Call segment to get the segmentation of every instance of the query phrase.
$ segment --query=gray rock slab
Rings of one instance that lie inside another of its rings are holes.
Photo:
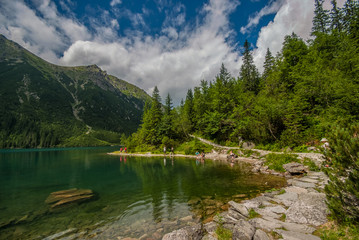
[[[308,171],[308,167],[296,162],[293,162],[285,164],[284,163],[283,167],[286,171],[293,175],[301,174],[309,172]]]
[[[282,226],[289,231],[304,233],[309,234],[313,233],[316,229],[307,225],[303,224],[292,223],[288,222],[284,222],[283,221]]]
[[[275,205],[277,206],[269,207],[264,208],[264,209],[272,212],[277,214],[281,214],[286,212],[286,209],[279,205]]]
[[[228,213],[229,216],[237,220],[243,219],[247,219],[247,217],[243,216],[243,215],[232,208],[229,208]]]
[[[253,237],[253,240],[270,240],[268,236],[265,232],[260,229],[257,229]]]
[[[292,185],[295,186],[303,188],[314,188],[317,186],[314,183],[304,182],[300,180],[295,179],[295,180],[292,181]]]
[[[240,213],[242,215],[246,217],[250,216],[249,215],[249,213],[247,207],[242,204],[237,203],[233,201],[231,201],[227,204],[229,204],[231,208],[232,208],[236,211]]]
[[[180,230],[176,230],[166,234],[163,236],[162,240],[187,240],[189,239],[189,235],[186,230],[182,229],[178,229]]]
[[[204,229],[209,233],[214,233],[216,230],[218,225],[217,223],[212,221],[213,222],[211,222],[204,224]]]
[[[232,238],[234,240],[252,240],[253,237],[255,233],[255,228],[248,222],[244,220],[241,220],[234,226]]]
[[[308,190],[307,189],[295,186],[289,186],[291,187],[286,187],[285,190],[287,192],[298,193],[296,194],[308,193]]]
[[[255,209],[255,211],[263,217],[269,217],[273,218],[278,219],[282,216],[280,215],[275,213],[265,208],[258,208],[260,209]]]
[[[202,239],[203,235],[203,232],[201,224],[196,224],[198,225],[185,227],[184,228],[177,230],[174,231],[163,236],[162,240],[190,240],[188,239],[194,240],[198,240]]]
[[[286,221],[291,222],[303,224],[307,224],[317,226],[324,224],[327,220],[328,210],[327,206],[325,202],[325,194],[319,193],[308,193],[306,194],[301,194],[298,201],[294,203],[291,207],[289,207],[286,213]]]
[[[287,192],[285,193],[280,195],[276,195],[274,198],[274,201],[278,201],[282,203],[286,206],[291,206],[293,203],[294,202],[298,201],[298,194],[294,192]]]
[[[300,181],[304,182],[313,183],[317,183],[320,181],[317,179],[313,179],[309,177],[304,177],[300,178]]]
[[[218,240],[218,238],[210,234],[206,234],[202,239],[203,240]]]
[[[296,232],[281,230],[273,230],[282,236],[284,240],[320,240],[320,238],[316,236],[309,234],[307,234]]]
[[[275,229],[283,227],[281,226],[283,225],[276,221],[272,221],[266,220],[262,218],[255,218],[250,220],[249,219],[249,223],[253,225],[254,227],[258,229],[259,228],[267,231],[271,231]]]

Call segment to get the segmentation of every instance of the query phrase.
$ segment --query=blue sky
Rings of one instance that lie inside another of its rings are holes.
[[[221,63],[224,63],[233,76],[237,78],[241,64],[241,48],[246,38],[252,44],[254,60],[258,68],[262,68],[265,53],[268,47],[274,54],[280,51],[284,36],[295,32],[304,39],[309,39],[312,24],[314,0],[158,0],[7,0],[0,0],[0,33],[50,62],[56,64],[70,66],[96,64],[109,73],[134,84],[151,93],[154,86],[158,86],[162,97],[170,93],[176,104],[184,97],[188,89],[198,85],[202,79],[210,81],[218,74]],[[344,0],[339,0],[339,5],[343,4]],[[327,0],[326,5],[330,5],[331,1]]]

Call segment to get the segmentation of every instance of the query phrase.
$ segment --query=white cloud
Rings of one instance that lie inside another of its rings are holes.
[[[22,1],[10,1],[0,0],[0,31],[7,37],[15,41],[36,54],[52,62],[58,62],[57,54],[62,54],[67,45],[72,42],[81,39],[88,39],[90,35],[86,28],[71,18],[65,18],[59,15],[54,4],[50,3],[49,0],[38,1],[38,11],[44,16],[40,17]]]
[[[117,31],[120,27],[118,21],[112,17],[109,11],[104,11],[100,18],[90,19],[92,32],[70,14],[66,16],[60,14],[52,0],[37,0],[36,11],[30,8],[21,0],[10,1],[0,0],[0,33],[13,40],[49,61],[70,66],[96,64],[109,73],[137,85],[151,94],[153,87],[157,85],[164,99],[168,91],[177,103],[186,95],[187,89],[199,85],[201,79],[212,80],[217,75],[222,61],[234,77],[238,76],[241,60],[240,54],[236,49],[236,43],[231,41],[235,33],[229,21],[229,16],[241,2],[233,0],[210,0],[203,7],[199,15],[203,18],[195,23],[187,23],[184,6],[180,4],[176,5],[163,24],[161,31],[156,36],[146,35],[139,30],[127,31],[125,37],[119,37]],[[246,29],[254,26],[259,19],[269,13],[276,11],[275,19],[260,30],[254,55],[255,62],[261,70],[266,50],[268,46],[274,55],[281,49],[284,36],[294,32],[305,39],[309,38],[314,5],[314,0],[277,0],[257,13],[256,17],[250,19]],[[132,21],[134,25],[146,27],[145,19],[151,12],[142,10],[143,13],[121,12]],[[168,4],[168,0],[158,0],[159,5],[164,6]]]
[[[263,8],[258,12],[255,13],[255,15],[249,18],[249,21],[247,25],[243,27],[241,27],[240,32],[243,34],[247,33],[251,30],[250,29],[258,25],[261,18],[267,15],[276,13],[284,3],[284,0],[274,0],[276,1],[271,1]]]
[[[122,0],[113,0],[110,2],[110,6],[114,7],[116,5],[120,5],[122,2]]]
[[[314,0],[285,0],[278,11],[273,21],[271,21],[268,25],[261,28],[256,44],[257,48],[254,52],[254,59],[255,63],[261,72],[263,69],[263,64],[267,48],[269,48],[274,55],[281,50],[285,35],[289,35],[293,32],[295,33],[305,40],[309,39],[312,26],[312,21],[314,14]],[[324,5],[327,9],[331,9],[330,1],[326,0],[325,5]],[[343,6],[345,0],[338,0],[338,6]]]
[[[211,0],[203,9],[205,16],[203,24],[198,26],[192,31],[185,27],[179,33],[175,27],[167,26],[162,30],[162,34],[156,37],[146,36],[136,32],[125,38],[119,38],[116,42],[108,43],[89,41],[78,41],[68,48],[61,60],[65,65],[97,64],[112,74],[140,86],[150,93],[155,85],[157,85],[163,98],[170,93],[176,103],[179,103],[180,99],[184,98],[188,89],[198,85],[201,79],[212,80],[219,70],[221,63],[224,62],[227,68],[236,76],[238,75],[240,57],[227,40],[232,31],[229,27],[228,16],[236,7],[240,3],[227,0]]]

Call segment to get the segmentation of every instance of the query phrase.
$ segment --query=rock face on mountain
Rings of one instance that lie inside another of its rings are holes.
[[[0,105],[0,148],[39,147],[95,145],[103,145],[109,142],[117,142],[121,133],[129,134],[136,131],[140,123],[145,101],[151,99],[145,92],[135,86],[108,74],[95,65],[75,67],[64,67],[51,64],[36,56],[15,43],[0,35],[0,102],[5,103]]]

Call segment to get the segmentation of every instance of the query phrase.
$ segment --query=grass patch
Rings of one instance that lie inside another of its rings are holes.
[[[217,228],[215,232],[217,234],[218,240],[231,240],[232,238],[232,232],[230,230],[223,227],[223,217],[218,214],[217,213],[218,219],[218,224]]]
[[[286,193],[285,189],[281,189],[278,194],[278,195],[282,195],[282,194]]]
[[[316,172],[320,171],[320,168],[310,159],[306,157],[305,157],[303,161],[303,164],[307,166],[308,166],[311,171],[316,171]]]
[[[281,217],[280,216],[279,220],[285,222],[286,218],[286,214],[283,213]]]
[[[283,238],[282,235],[278,234],[277,232],[271,231],[270,234],[274,239],[282,239]]]
[[[333,221],[331,221],[322,226],[322,227],[315,232],[315,235],[319,235],[322,240],[355,240],[359,239],[359,226],[356,226],[352,224],[349,224],[339,225]]]
[[[256,217],[261,217],[261,215],[255,211],[255,210],[251,208],[250,210],[249,208],[249,217],[248,215],[249,219],[258,218]]]
[[[299,162],[299,160],[295,154],[279,154],[271,153],[266,155],[266,159],[265,163],[269,168],[270,169],[281,172],[285,172],[285,169],[283,168],[283,164],[286,164],[292,162]]]
[[[281,190],[279,189],[273,188],[265,191],[266,193],[270,193]]]

